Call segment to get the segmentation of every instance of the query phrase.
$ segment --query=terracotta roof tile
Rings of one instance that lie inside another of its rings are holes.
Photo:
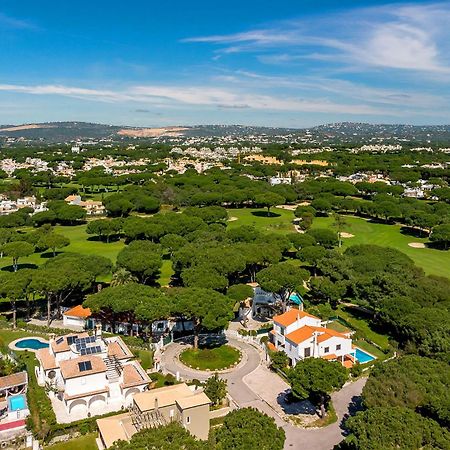
[[[23,371],[21,372],[16,373],[6,376],[0,377],[0,389],[5,389],[11,387],[22,385],[26,384],[28,380],[27,373],[28,372]]]
[[[123,359],[132,358],[134,355],[129,349],[120,337],[117,337],[112,340],[106,340],[108,347],[108,356],[114,356],[119,359]]]
[[[273,321],[285,327],[289,326],[290,325],[295,322],[298,318],[309,317],[319,320],[321,320],[319,318],[308,313],[307,312],[298,310],[298,309],[293,308],[288,311],[280,315],[279,315],[273,317]]]
[[[85,308],[81,305],[78,305],[64,312],[63,315],[72,317],[87,318],[91,316],[91,312],[90,308]]]
[[[102,358],[98,356],[88,355],[90,356],[83,356],[76,358],[61,361],[60,364],[61,373],[64,379],[76,378],[77,377],[85,376],[97,373],[106,372],[106,366]],[[92,369],[81,372],[78,364],[83,362],[87,362],[91,362]]]
[[[120,386],[124,388],[145,384],[148,384],[150,381],[149,377],[145,374],[141,374],[137,368],[132,364],[128,364],[123,367],[123,382]]]
[[[39,360],[44,370],[48,370],[58,368],[55,357],[51,354],[49,353],[49,349],[47,348],[42,348],[37,351],[36,354],[37,359]]]

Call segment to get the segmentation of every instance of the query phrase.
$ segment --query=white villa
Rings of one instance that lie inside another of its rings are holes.
[[[36,369],[36,374],[39,385],[47,386],[59,422],[67,422],[107,412],[119,410],[132,404],[133,395],[147,390],[150,380],[144,370],[138,362],[134,360],[134,356],[120,337],[102,337],[101,330],[97,329],[96,334],[91,336],[86,333],[73,334],[57,337],[51,337],[49,341],[49,347],[38,350],[36,355],[40,364]]]
[[[344,334],[323,326],[321,319],[306,312],[293,308],[286,312],[273,318],[273,329],[270,333],[271,339],[271,349],[279,351],[283,351],[287,354],[291,361],[292,366],[296,365],[298,361],[309,357],[320,358],[339,361],[346,367],[351,367],[355,359],[355,350],[352,345],[352,340],[349,334]]]

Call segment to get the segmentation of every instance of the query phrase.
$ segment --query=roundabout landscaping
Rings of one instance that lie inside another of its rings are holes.
[[[220,346],[211,348],[203,348],[195,349],[191,347],[184,350],[180,353],[179,358],[180,362],[190,368],[202,371],[220,371],[235,368],[242,358],[241,352],[237,348],[225,344]]]

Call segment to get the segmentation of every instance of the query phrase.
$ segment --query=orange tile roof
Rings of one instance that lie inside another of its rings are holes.
[[[353,366],[353,362],[349,360],[346,360],[343,362],[343,366],[348,369],[351,369]]]
[[[318,332],[317,342],[321,343],[333,337],[339,337],[345,339],[350,339],[341,333],[331,330],[327,328],[310,326],[304,326],[285,336],[288,340],[296,344],[303,342],[308,339],[312,338],[314,332]]]
[[[48,370],[53,369],[58,367],[56,363],[55,357],[51,354],[49,353],[49,349],[47,348],[42,348],[36,352],[36,356],[37,358],[40,362],[44,370]]]
[[[328,360],[332,360],[337,359],[337,355],[335,354],[330,354],[322,356],[322,359]]]
[[[13,387],[27,384],[28,380],[27,372],[23,371],[21,372],[20,372],[0,377],[0,389],[5,389]]]
[[[272,351],[278,351],[274,344],[270,342],[268,342],[267,345],[269,350]]]
[[[320,320],[319,318],[308,313],[307,312],[298,310],[298,309],[293,308],[288,311],[280,315],[275,316],[273,317],[273,321],[282,326],[286,327],[290,325],[295,322],[298,318],[309,317]]]
[[[102,358],[98,356],[83,356],[76,358],[61,361],[60,364],[61,373],[64,379],[68,379],[73,378],[90,375],[97,373],[106,372],[107,368]],[[86,362],[90,360],[92,368],[88,370],[81,372],[80,371],[78,363]]]
[[[87,318],[91,316],[91,312],[90,308],[85,308],[81,305],[78,305],[64,312],[63,315],[72,317]]]
[[[126,388],[138,385],[147,384],[151,381],[145,374],[145,378],[138,370],[133,364],[128,364],[123,367],[123,382],[120,387]]]
[[[324,331],[324,334],[320,335],[318,338],[318,342],[320,343],[325,341],[333,337],[339,337],[345,339],[349,339],[349,337],[341,333],[331,329],[327,328],[322,328],[320,329]]]
[[[114,341],[107,340],[107,352],[108,356],[114,356],[120,359],[132,358],[134,355],[129,349],[120,337],[116,337]]]
[[[294,343],[294,344],[298,344],[305,341],[306,340],[312,338],[315,329],[313,329],[316,327],[304,326],[292,332],[285,336],[286,339]]]

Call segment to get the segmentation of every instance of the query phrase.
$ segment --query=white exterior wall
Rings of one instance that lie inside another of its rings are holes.
[[[106,376],[106,372],[101,372],[103,373],[98,373],[69,379],[65,380],[65,393],[69,396],[71,396],[104,389],[108,386],[108,382]]]
[[[338,337],[333,337],[319,344],[319,356],[325,356],[329,354],[335,354],[339,357],[350,353],[353,351],[352,346],[352,339],[345,339]],[[341,345],[341,350],[336,350],[336,345]],[[329,352],[325,353],[325,348],[329,347]]]
[[[85,319],[83,318],[78,317],[74,317],[63,315],[63,324],[65,325],[72,326],[76,326],[82,328],[84,328],[85,323]]]
[[[349,354],[353,351],[352,346],[352,340],[338,337],[333,337],[323,342],[315,344],[314,338],[309,339],[300,343],[297,345],[286,339],[285,351],[294,366],[297,362],[305,357],[305,349],[310,348],[310,357],[322,357],[327,355],[334,354],[339,357]],[[342,349],[336,351],[336,346],[340,344]],[[325,354],[325,348],[329,347],[329,351]]]
[[[291,324],[286,327],[281,325],[276,322],[274,322],[275,340],[275,344],[278,349],[279,342],[282,346],[286,344],[285,336],[291,333],[304,326],[308,326],[321,327],[321,319],[311,317],[307,316],[303,316],[305,317],[300,318]]]

